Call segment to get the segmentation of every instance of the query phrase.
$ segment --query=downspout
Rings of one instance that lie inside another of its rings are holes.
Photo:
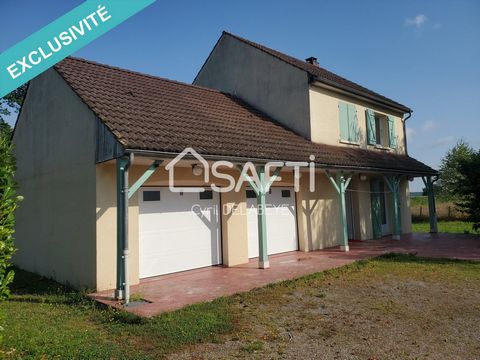
[[[129,156],[129,160],[128,164],[125,169],[124,174],[124,183],[123,194],[125,207],[124,212],[124,246],[123,250],[124,274],[124,302],[126,306],[130,300],[129,269],[128,265],[129,247],[129,218],[128,214],[129,204],[129,167],[133,164],[134,158],[134,154],[130,152]]]
[[[133,154],[126,153],[125,155],[117,159],[117,215],[117,285],[115,295],[116,299],[123,300],[128,304],[129,298],[129,288],[128,265],[129,246],[128,245],[128,170],[130,165],[133,160]]]
[[[409,111],[407,116],[404,120],[403,118],[403,130],[404,138],[405,154],[408,155],[407,141],[406,130],[406,122],[412,115],[412,111]]]

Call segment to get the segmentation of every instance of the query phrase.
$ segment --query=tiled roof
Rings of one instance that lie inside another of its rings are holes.
[[[306,72],[314,78],[315,80],[340,89],[357,94],[396,108],[404,112],[411,112],[412,110],[406,106],[392,100],[386,97],[364,87],[358,84],[333,73],[319,66],[311,64],[301,60],[282,53],[251,41],[227,32],[223,32],[223,34],[232,37],[256,48]]]
[[[67,58],[54,66],[59,73],[80,97],[100,118],[126,149],[145,150],[173,153],[179,153],[190,146],[203,155],[257,159],[292,161],[309,161],[309,154],[315,155],[318,165],[363,168],[374,168],[411,173],[434,173],[431,168],[410,157],[354,148],[317,144],[310,141],[283,127],[264,114],[233,96],[214,90],[155,77],[75,58]]]

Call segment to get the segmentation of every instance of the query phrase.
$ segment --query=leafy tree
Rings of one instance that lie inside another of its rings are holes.
[[[476,231],[480,231],[480,148],[478,151],[473,153],[470,157],[460,160],[458,166],[458,181],[454,183],[453,188],[458,194],[458,200],[456,204],[460,209],[469,215],[469,219],[473,222],[473,229]]]
[[[25,96],[28,83],[21,86],[7,95],[0,99],[0,118],[3,120],[2,115],[7,116],[11,114],[11,111],[18,112],[23,103]]]
[[[11,259],[15,251],[13,242],[14,226],[14,210],[16,209],[18,202],[21,198],[16,196],[15,184],[13,178],[15,170],[15,160],[12,151],[11,137],[12,129],[8,123],[6,123],[4,117],[11,115],[12,111],[17,113],[22,105],[25,98],[27,83],[0,99],[0,301],[9,296],[9,284],[13,281],[14,273],[11,269]],[[3,329],[0,325],[0,344],[2,340],[2,333]],[[0,321],[3,318],[0,313]]]
[[[5,117],[18,112],[23,103],[26,94],[27,84],[25,84],[0,99],[0,136],[5,135],[8,137],[10,137],[12,131],[10,126],[5,121]]]
[[[471,159],[475,152],[473,148],[463,140],[459,140],[455,146],[448,151],[441,161],[439,172],[439,180],[435,189],[440,197],[450,199],[458,199],[457,186],[458,183],[463,181],[463,175],[460,171],[460,164]]]
[[[11,126],[2,119],[0,119],[0,137],[4,137],[8,139],[10,138],[12,131],[12,130]]]
[[[15,170],[15,160],[12,153],[12,145],[9,138],[0,135],[0,300],[8,297],[9,293],[8,285],[12,282],[14,275],[13,271],[9,269],[11,265],[11,258],[15,251],[13,243],[14,223],[14,215],[13,213],[16,208],[20,198],[16,196],[16,190],[13,178]]]

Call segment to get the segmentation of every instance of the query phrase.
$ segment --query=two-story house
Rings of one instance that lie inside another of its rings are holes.
[[[85,286],[99,290],[116,288],[118,297],[128,297],[129,286],[149,277],[214,265],[234,266],[258,257],[259,268],[269,268],[268,255],[291,251],[311,251],[338,246],[347,252],[349,239],[364,240],[390,235],[396,238],[411,231],[408,182],[415,176],[424,176],[428,183],[436,171],[407,155],[405,121],[412,113],[409,108],[323,69],[313,57],[302,61],[224,32],[191,85],[69,57],[31,81],[13,136],[16,147],[18,191],[26,198],[17,212],[16,244],[19,250],[14,260],[18,266],[78,287]],[[258,180],[241,170],[246,163],[254,164]],[[270,183],[265,173],[271,161],[277,161]],[[228,176],[240,184],[239,188],[226,191],[229,182]],[[217,161],[223,161],[221,174],[212,168]],[[202,188],[203,192],[190,192],[191,187]]]

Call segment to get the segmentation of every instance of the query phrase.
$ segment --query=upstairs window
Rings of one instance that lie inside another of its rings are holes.
[[[372,110],[368,109],[366,110],[367,140],[368,144],[378,146],[385,147],[396,148],[395,122],[393,116],[386,116],[382,114],[376,113]]]
[[[382,116],[378,115],[375,115],[375,125],[376,141],[376,145],[382,146],[386,146],[386,139],[388,135],[387,130],[386,132],[387,123],[386,119]]]
[[[355,143],[358,143],[360,136],[359,137],[358,122],[357,111],[355,105],[339,102],[339,109],[340,141]]]

